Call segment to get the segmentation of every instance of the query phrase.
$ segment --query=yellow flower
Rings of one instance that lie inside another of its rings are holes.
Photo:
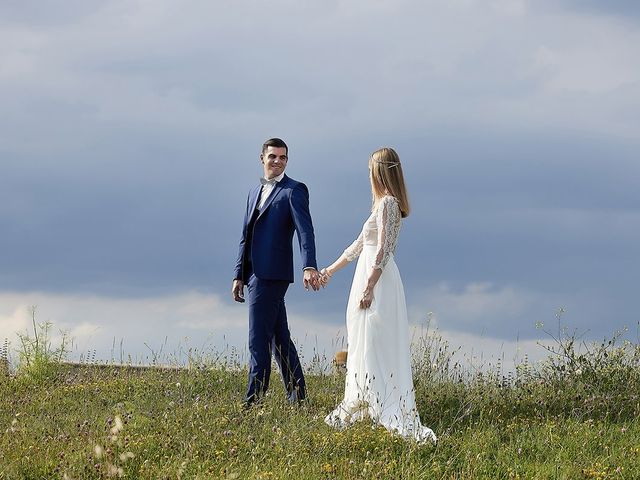
[[[323,465],[322,470],[323,472],[328,473],[332,473],[335,471],[335,467],[332,465],[328,463],[327,463]]]

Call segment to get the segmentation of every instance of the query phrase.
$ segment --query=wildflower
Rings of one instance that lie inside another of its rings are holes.
[[[110,464],[109,463],[107,470],[107,476],[114,476],[121,477],[124,475],[124,471],[122,467],[117,467],[116,465]]]
[[[133,453],[129,451],[130,452],[121,453],[119,456],[120,460],[124,462],[130,459],[134,458],[135,455]]]
[[[322,470],[325,473],[333,473],[334,471],[334,466],[328,463],[327,463],[323,465]]]
[[[124,425],[123,424],[121,417],[118,415],[116,415],[114,421],[114,425],[110,430],[112,435],[116,435],[122,430]]]
[[[94,448],[94,453],[96,458],[99,459],[104,455],[104,449],[98,443]]]

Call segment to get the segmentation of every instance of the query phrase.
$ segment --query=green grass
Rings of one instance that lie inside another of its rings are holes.
[[[261,405],[244,412],[240,403],[246,384],[246,372],[201,361],[188,370],[166,371],[81,367],[57,364],[55,373],[42,376],[33,373],[0,377],[0,479],[74,478],[83,479],[116,477],[131,478],[343,479],[558,478],[640,478],[640,347],[629,342],[617,347],[617,338],[578,350],[569,336],[558,339],[558,349],[540,366],[521,364],[515,374],[504,377],[495,373],[471,374],[459,366],[439,339],[429,335],[414,353],[417,401],[422,420],[439,435],[438,445],[416,445],[364,421],[345,431],[334,431],[323,423],[323,417],[340,401],[345,375],[331,372],[307,376],[310,399],[300,407],[287,406],[279,379],[274,372],[270,393]]]

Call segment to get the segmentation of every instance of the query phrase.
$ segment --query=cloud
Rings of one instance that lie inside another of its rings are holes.
[[[476,334],[494,327],[494,335],[516,335],[563,303],[581,325],[601,333],[605,319],[628,324],[635,316],[640,200],[637,194],[640,95],[639,32],[637,25],[602,12],[633,13],[631,3],[615,2],[586,11],[573,1],[558,6],[526,1],[378,2],[362,1],[294,5],[289,2],[252,3],[252,16],[241,1],[221,10],[209,2],[74,2],[70,4],[17,2],[0,6],[0,100],[5,114],[0,119],[0,209],[2,265],[0,291],[23,292],[39,291],[66,298],[95,296],[108,302],[177,298],[187,292],[214,292],[217,299],[227,298],[246,192],[260,174],[257,154],[262,139],[281,134],[292,146],[288,174],[309,184],[321,263],[327,263],[355,238],[370,208],[366,161],[371,151],[385,143],[397,147],[403,161],[414,209],[403,227],[397,256],[409,297],[423,309],[425,292],[435,295],[452,326]],[[295,290],[287,297],[291,311],[311,316],[331,328],[340,324],[349,280],[345,273],[318,299]],[[181,335],[214,327],[218,320],[185,312],[174,305]],[[235,318],[233,307],[186,298],[180,299],[220,314],[220,318]],[[77,335],[85,338],[103,320],[93,319]],[[155,344],[162,344],[162,325],[148,334]],[[459,300],[483,311],[477,315],[454,304]],[[141,302],[141,318],[153,322]]]
[[[433,326],[452,335],[463,336],[467,334],[487,338],[494,342],[512,344],[515,338],[525,343],[539,338],[541,334],[537,329],[540,324],[558,324],[557,313],[562,307],[561,327],[578,333],[588,339],[610,337],[616,332],[637,324],[636,316],[623,313],[627,308],[616,303],[621,296],[626,297],[631,292],[604,295],[601,289],[583,289],[569,288],[564,292],[551,290],[539,291],[526,287],[506,284],[498,285],[486,281],[464,284],[452,284],[441,282],[421,288],[412,289],[409,298],[410,317],[414,323],[421,324],[429,317]]]
[[[44,27],[55,27],[77,23],[86,17],[100,10],[100,6],[109,3],[101,0],[95,1],[71,0],[67,2],[62,6],[58,2],[50,0],[42,0],[36,1],[28,0],[20,3],[11,2],[3,3],[0,7],[0,26],[5,25],[26,25]]]
[[[548,2],[550,8],[562,8],[573,11],[589,13],[595,15],[599,15],[603,14],[631,18],[637,17],[640,13],[640,7],[636,1],[632,0],[611,0],[606,2],[602,2],[597,0],[562,0],[560,1]],[[531,2],[533,6],[536,3]]]
[[[400,122],[403,128],[417,124],[435,125],[473,116],[500,126],[531,123],[526,109],[541,101],[536,91],[550,82],[546,75],[554,75],[551,84],[561,88],[592,82],[591,89],[630,81],[638,69],[624,59],[634,58],[637,32],[625,31],[599,18],[537,16],[527,12],[523,2],[493,2],[490,9],[482,2],[408,2],[373,6],[370,2],[338,3],[321,8],[292,8],[288,2],[274,2],[268,9],[288,20],[289,28],[281,29],[261,23],[262,6],[256,5],[255,15],[247,17],[240,3],[222,11],[208,4],[195,2],[188,8],[178,8],[167,2],[124,4],[110,1],[90,15],[61,29],[31,29],[45,40],[27,50],[34,56],[39,69],[15,86],[38,98],[53,96],[59,100],[58,108],[71,104],[86,108],[90,124],[97,121],[113,129],[119,125],[138,130],[141,126],[171,132],[209,132],[219,136],[262,131],[265,113],[306,118],[312,115],[327,133],[339,136],[347,128],[350,135],[371,131],[382,132]],[[316,129],[301,122],[277,119],[276,124],[306,136]],[[288,67],[270,70],[271,51],[278,51]],[[549,118],[563,112],[550,101],[546,106]],[[587,34],[606,30],[604,45]],[[385,24],[389,16],[397,20],[394,27]],[[118,40],[112,38],[113,28],[119,28]],[[38,80],[45,74],[50,80],[44,84]],[[588,120],[578,116],[573,122]],[[384,116],[371,116],[384,110]],[[384,28],[386,36],[377,35]]]
[[[552,345],[549,339],[545,337],[525,340],[519,339],[509,340],[492,336],[442,329],[428,331],[429,335],[438,340],[437,345],[442,347],[446,346],[448,351],[451,356],[452,364],[458,363],[465,372],[473,374],[479,372],[503,373],[514,372],[516,367],[525,362],[531,365],[536,365],[548,358],[549,352],[544,348]],[[416,351],[420,351],[421,341],[419,335],[424,335],[425,331],[418,328],[414,330],[414,339]]]
[[[637,87],[639,70],[635,64],[630,61],[637,51],[627,43],[638,41],[640,37],[639,32],[629,32],[625,35],[609,37],[602,30],[603,26],[596,23],[588,28],[605,39],[596,45],[591,45],[587,48],[580,44],[570,44],[563,47],[550,48],[542,44],[534,53],[534,61],[531,72],[539,73],[544,79],[543,88],[555,93],[583,92],[589,94],[597,94],[616,91],[629,87]]]
[[[506,336],[513,337],[517,325],[523,327],[521,320],[525,318],[530,318],[531,312],[539,310],[542,297],[531,292],[509,286],[497,287],[488,282],[478,282],[465,285],[462,289],[456,290],[446,283],[442,283],[429,287],[424,291],[422,303],[427,306],[435,326],[449,331],[468,332],[500,337],[505,330],[509,332]]]
[[[178,357],[183,354],[187,343],[195,347],[207,349],[223,349],[229,341],[237,347],[241,345],[246,327],[245,311],[241,308],[234,309],[220,300],[218,296],[189,292],[160,297],[132,298],[115,298],[93,295],[59,295],[41,292],[0,294],[0,303],[4,311],[0,312],[2,334],[16,342],[14,334],[19,332],[33,334],[28,306],[37,305],[36,319],[38,323],[48,321],[52,323],[56,341],[60,340],[59,331],[67,332],[74,344],[73,357],[95,353],[100,358],[104,360],[125,358],[131,356],[135,359],[147,359],[151,352],[163,349],[165,355],[174,355]],[[194,326],[198,331],[194,336]],[[123,346],[120,352],[120,341]]]
[[[12,336],[17,332],[23,332],[27,330],[31,323],[31,319],[29,316],[29,310],[27,305],[19,304],[15,306],[15,302],[11,307],[0,314],[0,331],[3,335]]]
[[[19,344],[16,333],[32,335],[31,306],[36,303],[36,322],[51,321],[51,346],[57,349],[64,333],[71,345],[70,359],[143,363],[154,361],[162,363],[185,363],[189,357],[235,361],[245,365],[248,360],[246,346],[247,322],[245,306],[228,304],[215,295],[187,292],[170,296],[129,299],[76,295],[56,295],[41,292],[0,294],[0,341],[7,337],[16,355]],[[451,319],[461,314],[467,321],[481,319],[485,315],[519,312],[523,307],[523,296],[510,289],[495,290],[488,285],[469,285],[464,292],[456,294],[443,284],[432,289],[429,298],[438,309],[430,325],[429,334],[439,336],[448,343],[456,358],[466,369],[492,369],[500,361],[507,370],[526,357],[531,361],[536,361],[544,356],[537,339],[511,340],[495,336],[492,332],[476,333],[451,328]],[[294,308],[289,311],[290,329],[304,365],[310,371],[329,371],[334,352],[347,348],[345,323],[336,324],[325,316]],[[425,315],[412,315],[412,340],[417,345],[425,333]]]
[[[241,363],[247,361],[247,339],[248,321],[246,304],[242,305],[224,301],[217,295],[192,291],[157,297],[122,298],[95,295],[55,294],[40,292],[21,293],[9,292],[0,293],[0,341],[8,338],[15,350],[19,347],[18,333],[34,336],[30,308],[36,306],[36,323],[52,322],[51,338],[53,348],[59,346],[64,332],[73,345],[70,359],[93,358],[102,361],[128,361],[148,363],[158,357],[158,361],[184,363],[189,355],[200,355],[212,359],[235,355]],[[325,366],[329,365],[334,352],[345,345],[343,329],[320,315],[289,308],[290,330],[305,365],[321,362]]]
[[[516,292],[512,287],[504,287],[499,290],[494,290],[492,283],[473,283],[465,286],[464,291],[457,293],[452,291],[448,285],[441,284],[428,291],[427,295],[435,300],[436,311],[448,311],[453,315],[467,318],[469,322],[474,322],[478,317],[491,316],[498,314],[515,315],[522,313],[532,302],[532,298],[524,292]]]

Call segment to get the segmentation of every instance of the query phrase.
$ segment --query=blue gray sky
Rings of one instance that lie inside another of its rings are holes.
[[[414,212],[404,223],[396,258],[405,284],[412,323],[420,325],[431,311],[434,325],[453,343],[486,355],[504,350],[529,352],[544,335],[535,322],[555,325],[555,311],[563,306],[565,325],[598,339],[626,326],[637,334],[636,292],[640,279],[640,62],[640,13],[637,2],[499,0],[267,2],[83,1],[2,2],[0,12],[0,338],[29,328],[28,305],[38,305],[38,317],[72,333],[76,354],[95,349],[105,359],[121,341],[125,352],[139,358],[161,348],[175,352],[187,345],[213,349],[225,345],[245,346],[246,307],[232,303],[229,290],[247,191],[260,177],[259,150],[264,139],[279,135],[291,145],[287,174],[309,185],[320,265],[330,263],[357,235],[370,206],[366,159],[379,146],[394,146],[403,161]],[[305,293],[298,280],[287,296],[292,330],[308,357],[313,348],[331,352],[343,330],[344,310],[352,269],[347,270],[320,294]]]

